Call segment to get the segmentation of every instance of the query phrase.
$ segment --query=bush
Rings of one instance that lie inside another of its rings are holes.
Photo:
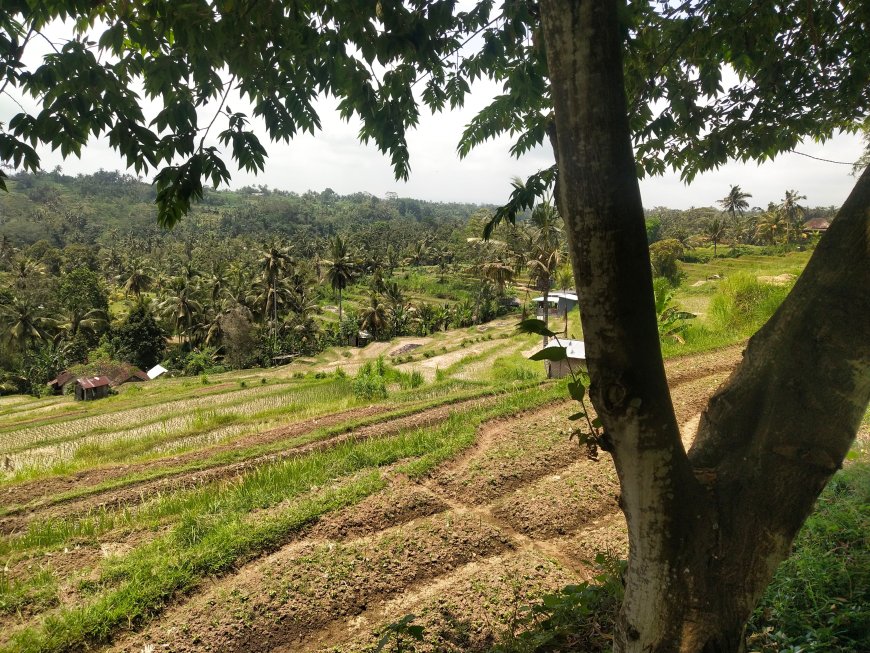
[[[720,330],[744,333],[753,332],[770,318],[788,294],[790,286],[777,286],[761,283],[751,276],[743,274],[731,277],[722,281],[719,285],[718,292],[712,297],[709,310],[711,322]]]
[[[678,285],[680,281],[682,274],[677,261],[684,255],[684,249],[681,243],[675,239],[668,239],[653,243],[649,248],[651,261],[655,275],[667,278],[674,285]]]
[[[218,373],[223,370],[217,366],[216,357],[217,351],[213,348],[206,347],[200,350],[198,349],[191,352],[187,355],[183,363],[183,368],[186,375],[193,376],[203,374],[207,372],[214,373]]]
[[[379,358],[374,365],[370,362],[366,362],[359,370],[352,384],[352,390],[356,398],[365,400],[380,399],[386,398],[387,392],[385,374],[386,368],[382,358]]]
[[[415,389],[423,385],[425,382],[423,375],[418,370],[414,370],[408,374],[400,374],[399,382],[402,389]]]

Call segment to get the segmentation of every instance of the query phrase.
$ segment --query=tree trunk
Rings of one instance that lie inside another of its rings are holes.
[[[644,221],[631,144],[621,64],[622,34],[615,1],[542,0],[541,6],[556,125],[553,143],[559,169],[557,200],[565,223],[579,297],[591,380],[590,397],[604,425],[603,445],[612,453],[621,485],[620,503],[628,523],[630,549],[623,605],[614,639],[618,653],[731,653],[741,650],[745,622],[826,482],[844,458],[870,396],[870,230],[870,172],[865,172],[789,298],[766,327],[750,341],[743,364],[711,401],[690,457],[682,446],[661,358]]]

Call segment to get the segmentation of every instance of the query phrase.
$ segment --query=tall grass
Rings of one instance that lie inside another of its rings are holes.
[[[722,281],[717,293],[712,297],[709,312],[711,322],[714,328],[725,333],[748,335],[762,326],[773,314],[788,294],[791,286],[780,286],[762,283],[748,274],[739,274]]]
[[[853,653],[870,650],[870,460],[865,452],[863,458],[835,476],[820,498],[814,514],[810,516],[796,540],[792,556],[781,565],[752,618],[748,629],[751,650],[767,653],[789,652],[814,653]]]

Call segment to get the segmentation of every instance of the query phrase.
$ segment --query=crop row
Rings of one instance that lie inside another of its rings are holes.
[[[265,386],[177,401],[169,402],[120,411],[112,411],[78,419],[62,420],[22,429],[12,430],[0,435],[0,454],[20,453],[28,449],[75,440],[86,434],[120,432],[126,429],[143,428],[145,432],[155,432],[162,429],[164,423],[176,416],[181,418],[199,411],[214,408],[228,408],[241,415],[249,415],[260,411],[267,407],[275,407],[287,402],[288,396],[291,401],[296,401],[296,395],[308,397],[320,395],[328,396],[329,391],[323,386],[332,384],[320,382],[315,385],[296,386],[287,384],[276,390],[275,386]],[[258,403],[256,397],[266,397],[262,403]],[[245,401],[254,397],[254,401]]]

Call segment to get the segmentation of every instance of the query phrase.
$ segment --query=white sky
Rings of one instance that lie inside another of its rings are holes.
[[[501,90],[488,80],[476,83],[462,110],[430,116],[423,107],[419,127],[408,135],[412,172],[408,183],[395,181],[389,160],[372,145],[364,146],[356,140],[360,124],[343,122],[334,109],[336,102],[326,97],[317,105],[324,129],[314,136],[301,135],[288,145],[270,143],[262,125],[254,127],[269,153],[265,171],[256,176],[235,169],[228,152],[224,158],[233,175],[232,187],[261,184],[274,188],[302,193],[308,190],[320,191],[328,187],[342,195],[364,190],[380,197],[391,190],[401,196],[437,201],[455,201],[499,204],[508,199],[511,178],[522,177],[552,164],[553,154],[548,144],[517,160],[509,155],[511,140],[505,137],[480,146],[460,162],[455,149],[465,124]],[[782,198],[786,189],[795,189],[807,196],[807,206],[841,205],[855,182],[850,166],[821,162],[794,154],[785,154],[763,165],[730,163],[718,170],[697,177],[690,186],[683,183],[675,172],[640,182],[644,206],[681,208],[712,205],[727,193],[731,184],[739,184],[744,191],[752,194],[751,206],[763,206]],[[44,169],[49,170],[60,164],[67,174],[89,173],[100,169],[124,170],[124,161],[110,149],[106,140],[96,140],[84,150],[82,158],[63,159],[48,148],[39,149]],[[861,155],[862,143],[858,135],[840,135],[824,144],[806,143],[797,148],[801,152],[826,159],[853,162]],[[21,109],[10,96],[0,96],[0,122],[6,122]],[[27,61],[32,65],[49,46],[39,40],[28,47]],[[224,127],[218,121],[210,134],[211,145],[219,147],[215,137]],[[236,111],[246,111],[239,99],[230,98],[229,105]],[[214,109],[200,113],[201,124],[208,124]],[[20,97],[15,98],[31,111],[36,108],[33,103]],[[62,25],[54,25],[57,39],[67,30]],[[154,105],[145,114],[155,115]]]

